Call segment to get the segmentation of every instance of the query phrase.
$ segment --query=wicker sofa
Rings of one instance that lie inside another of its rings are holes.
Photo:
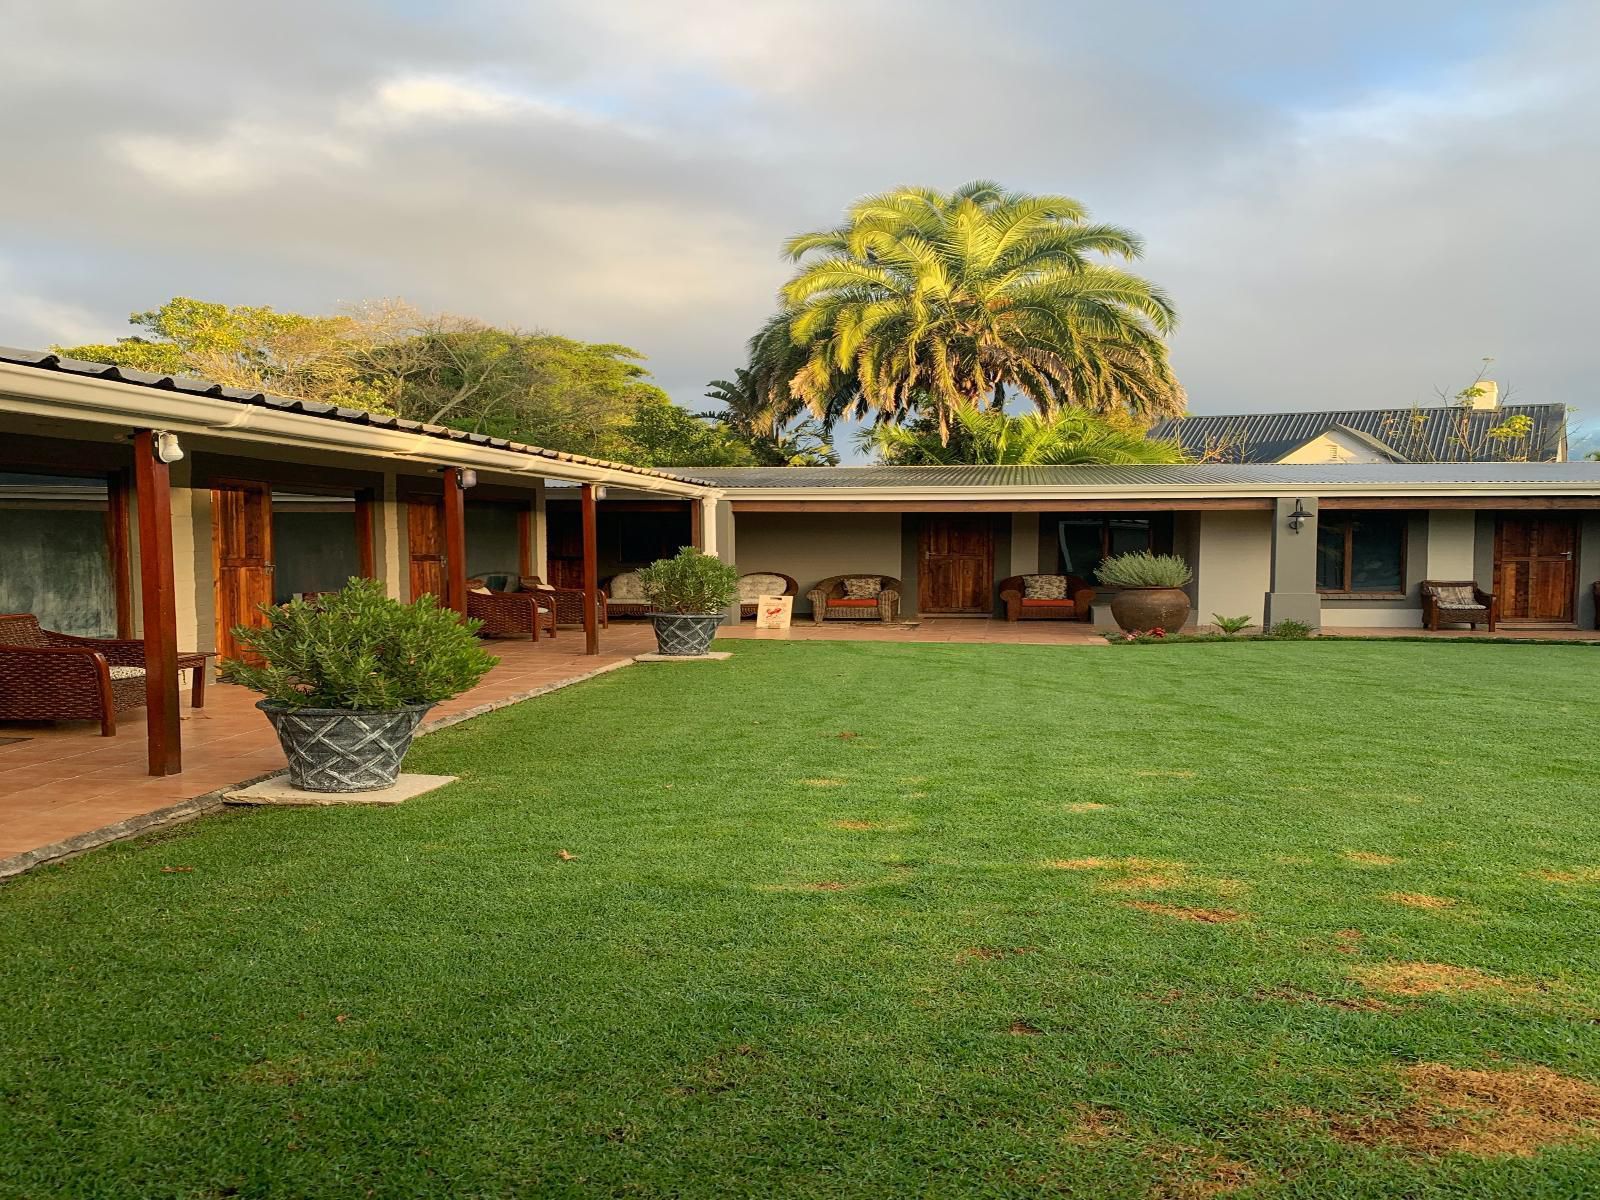
[[[1005,608],[1007,621],[1051,619],[1090,621],[1091,607],[1096,598],[1096,588],[1078,576],[1041,573],[1008,577],[1000,582],[999,589]],[[1062,580],[1064,596],[1060,598],[1029,597],[1029,581],[1051,581]]]
[[[778,572],[755,572],[742,575],[738,581],[741,619],[750,619],[756,615],[759,598],[763,596],[798,596],[798,583],[794,578]]]
[[[605,595],[605,608],[609,618],[644,618],[651,610],[637,572],[623,572],[601,581],[601,589]]]
[[[541,634],[554,638],[556,634],[557,615],[553,603],[541,601],[538,593],[491,590],[482,579],[469,579],[466,599],[466,615],[483,623],[478,632],[480,636],[494,638],[526,637],[538,642]]]
[[[553,603],[556,625],[580,627],[584,624],[583,614],[584,592],[582,588],[560,588],[545,584],[538,575],[515,576],[516,587],[510,590],[517,594],[537,593],[542,603]],[[605,598],[603,593],[597,593],[596,613],[598,625],[604,628],[607,624]]]
[[[1488,632],[1494,633],[1498,617],[1496,596],[1479,588],[1474,580],[1456,581],[1424,580],[1421,584],[1421,593],[1424,625],[1431,631],[1437,631],[1441,623],[1464,623],[1474,628],[1480,623],[1486,624]]]
[[[813,623],[820,625],[826,620],[877,620],[888,623],[898,620],[901,580],[890,576],[856,573],[825,578],[809,590],[807,597],[812,606]],[[875,580],[878,589],[874,595],[853,597],[848,594],[847,580]]]
[[[33,614],[0,614],[0,720],[37,721],[99,720],[103,737],[115,736],[117,714],[146,705],[145,643],[138,639],[88,639],[44,629]],[[204,707],[207,656],[197,653],[179,654],[176,669],[192,671],[191,707]]]

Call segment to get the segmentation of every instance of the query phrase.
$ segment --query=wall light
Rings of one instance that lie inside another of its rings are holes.
[[[1314,518],[1314,514],[1305,510],[1303,499],[1297,497],[1295,509],[1287,517],[1287,522],[1291,530],[1298,534],[1306,523]]]
[[[184,457],[184,451],[176,434],[166,431],[154,431],[154,454],[158,461],[168,465],[181,461]]]
[[[459,488],[465,490],[476,486],[478,482],[477,472],[471,468],[457,468],[456,477]]]
[[[597,501],[606,499],[607,495],[607,488],[604,486],[597,486],[594,490],[594,496]]]

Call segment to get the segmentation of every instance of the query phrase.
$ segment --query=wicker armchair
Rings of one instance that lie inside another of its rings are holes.
[[[98,720],[104,737],[115,736],[117,714],[146,704],[145,647],[142,640],[84,638],[43,629],[33,614],[0,614],[0,720],[41,721]],[[190,653],[178,656],[176,668],[193,672],[191,707],[198,709],[204,705],[206,675],[204,654]]]
[[[542,603],[553,603],[556,616],[556,624],[580,627],[584,624],[583,614],[584,592],[582,588],[560,588],[545,584],[538,575],[517,576],[517,593],[537,593]],[[600,627],[606,627],[607,619],[605,595],[599,591],[596,602],[597,620]]]
[[[1007,621],[1053,619],[1090,621],[1091,607],[1096,598],[1096,589],[1083,579],[1073,575],[1035,574],[1008,577],[1000,582],[999,589],[1001,598],[1005,606]],[[1032,579],[1059,579],[1065,581],[1065,597],[1060,599],[1043,599],[1029,598],[1026,594],[1026,581]]]
[[[493,591],[482,586],[481,581],[469,580],[466,602],[466,616],[483,622],[478,635],[491,638],[528,637],[537,642],[542,633],[554,638],[556,634],[556,615],[554,607],[539,603],[535,593]]]
[[[798,582],[792,577],[778,572],[756,572],[743,575],[738,580],[741,619],[753,618],[756,614],[758,601],[761,596],[798,596]]]
[[[652,609],[647,601],[638,574],[634,572],[623,572],[601,581],[601,589],[605,596],[604,605],[609,618],[644,618]]]
[[[825,620],[878,620],[888,624],[898,619],[901,581],[895,577],[859,573],[825,578],[806,594],[812,608],[813,623],[820,625]],[[852,578],[870,578],[878,581],[880,589],[874,598],[851,598],[846,595],[845,580]]]
[[[1474,628],[1481,622],[1486,624],[1488,632],[1494,633],[1498,617],[1498,609],[1495,595],[1478,588],[1474,580],[1456,581],[1423,580],[1421,590],[1424,626],[1432,631],[1437,631],[1441,623],[1464,623]]]

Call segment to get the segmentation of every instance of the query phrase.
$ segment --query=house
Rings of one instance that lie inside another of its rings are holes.
[[[231,653],[233,626],[260,620],[256,605],[337,586],[353,573],[377,578],[402,599],[432,593],[464,611],[471,574],[536,574],[597,592],[605,576],[693,543],[748,572],[783,572],[799,581],[798,613],[818,580],[848,572],[899,578],[905,615],[983,618],[999,614],[998,581],[1011,574],[1065,572],[1088,578],[1107,555],[1139,548],[1178,553],[1192,564],[1195,620],[1217,613],[1319,625],[1420,628],[1422,579],[1474,579],[1496,591],[1503,622],[1587,628],[1596,619],[1591,584],[1600,577],[1600,462],[1194,464],[1134,467],[852,467],[644,469],[354,410],[26,351],[0,350],[0,611],[26,611],[82,634],[141,637],[158,669],[180,649]],[[179,770],[176,670],[153,669],[147,681],[151,773]],[[590,604],[586,644],[599,646]]]
[[[1256,463],[1396,463],[1526,461],[1566,461],[1566,408],[1558,404],[1500,405],[1497,383],[1484,380],[1465,404],[1429,407],[1257,413],[1219,416],[1193,415],[1162,421],[1152,428],[1150,437],[1177,440],[1188,457],[1203,462]]]

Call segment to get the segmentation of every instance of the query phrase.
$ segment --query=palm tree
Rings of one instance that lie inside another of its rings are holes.
[[[1008,390],[1026,395],[1044,416],[1072,407],[1127,415],[1143,423],[1184,411],[1184,393],[1171,371],[1163,338],[1175,325],[1175,309],[1161,290],[1138,276],[1098,261],[1106,256],[1130,261],[1143,253],[1139,237],[1119,227],[1090,222],[1084,206],[1065,196],[1026,196],[980,180],[949,193],[906,187],[857,202],[840,227],[790,238],[785,251],[801,266],[783,290],[784,309],[752,343],[757,369],[773,376],[799,363],[787,376],[789,390],[821,418],[866,417],[891,424],[928,411],[946,438],[954,410],[964,404],[1003,409]]]
[[[942,434],[936,418],[924,416],[909,425],[879,424],[863,433],[858,441],[863,450],[875,450],[884,462],[900,465],[986,464],[991,465],[1160,464],[1184,462],[1178,442],[1148,439],[1124,418],[1099,416],[1082,409],[1066,409],[1049,416],[1035,413],[1018,416],[966,404],[949,409],[949,433]]]
[[[719,423],[750,448],[759,464],[776,466],[835,465],[839,459],[829,443],[824,425],[812,420],[793,421],[800,407],[792,398],[779,402],[763,386],[758,373],[750,368],[736,368],[733,380],[713,380],[707,386],[706,398],[720,402],[723,408],[696,414]]]

